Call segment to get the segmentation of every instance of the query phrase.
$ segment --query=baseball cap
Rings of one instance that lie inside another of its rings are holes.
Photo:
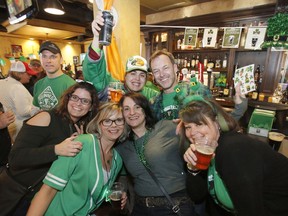
[[[40,47],[39,53],[40,53],[45,50],[48,50],[54,54],[55,54],[59,53],[61,56],[61,51],[60,49],[56,44],[51,42],[52,41],[47,41],[43,43],[42,43]]]
[[[31,59],[30,61],[30,65],[35,66],[33,65],[41,66],[41,64],[40,60],[36,59]]]
[[[31,75],[35,75],[38,73],[34,71],[33,71],[26,62],[17,61],[13,63],[12,62],[10,69],[10,71],[22,73],[26,72]]]
[[[148,72],[148,64],[145,58],[144,58],[140,56],[136,55],[134,56],[133,56],[129,58],[128,59],[126,65],[126,72],[130,72],[136,70],[140,70],[146,72]]]

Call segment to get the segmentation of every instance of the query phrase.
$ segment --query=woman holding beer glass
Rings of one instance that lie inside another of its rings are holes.
[[[280,216],[288,215],[288,159],[284,156],[272,150],[269,145],[238,132],[238,126],[234,119],[225,112],[215,101],[209,100],[205,100],[199,96],[188,98],[189,103],[180,111],[179,116],[182,121],[181,132],[181,145],[184,147],[191,143],[184,155],[184,159],[187,163],[187,166],[190,173],[187,187],[192,200],[204,200],[208,192],[215,202],[229,213],[217,213],[220,215],[253,215]],[[217,142],[215,152],[212,153],[214,157],[206,170],[198,164],[200,159],[196,156],[197,146],[202,139],[207,140],[201,144],[210,146],[210,143]],[[214,211],[211,215],[217,215]]]
[[[99,111],[87,127],[87,134],[79,135],[75,140],[79,141],[83,144],[80,152],[74,157],[65,157],[59,156],[57,160],[53,163],[43,182],[44,183],[40,190],[33,199],[27,215],[29,216],[44,215],[87,215],[100,206],[103,201],[108,198],[110,189],[118,174],[122,167],[122,160],[119,154],[115,151],[113,147],[116,142],[124,136],[124,121],[121,109],[117,103],[108,102],[99,107]],[[122,193],[121,208],[123,209],[126,203],[127,198],[126,193]]]

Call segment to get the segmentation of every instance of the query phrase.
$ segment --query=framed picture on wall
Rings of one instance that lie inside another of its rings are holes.
[[[15,56],[19,56],[23,53],[22,46],[20,45],[11,45],[12,54]]]

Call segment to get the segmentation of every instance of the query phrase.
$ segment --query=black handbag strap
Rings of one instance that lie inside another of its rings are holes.
[[[14,178],[12,174],[10,173],[9,169],[9,165],[7,162],[6,167],[6,171],[8,176],[20,185],[25,188],[30,192],[33,191],[35,186],[37,185],[43,180],[47,173],[45,173],[31,185],[27,187],[27,186],[22,185],[18,180]]]
[[[133,145],[134,143],[134,147],[139,158],[139,159],[150,175],[160,189],[167,199],[171,205],[172,207],[172,211],[179,216],[182,216],[179,205],[175,204],[170,196],[163,186],[151,170],[148,166],[149,166],[146,160],[146,158],[144,161],[142,157],[146,157],[144,156],[144,152],[142,152],[142,154],[138,151],[134,140]],[[141,144],[144,145],[146,144],[145,141]],[[142,150],[144,150],[143,148]]]
[[[144,166],[152,178],[163,193],[164,194],[171,205],[172,207],[172,211],[178,215],[178,216],[182,216],[182,214],[181,214],[179,205],[175,204],[170,196],[163,186],[154,174],[149,168],[144,165]]]

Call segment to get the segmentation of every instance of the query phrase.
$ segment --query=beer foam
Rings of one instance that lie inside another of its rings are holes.
[[[201,153],[206,155],[210,155],[214,153],[214,148],[208,146],[202,145],[200,145],[196,147],[197,151]]]
[[[269,139],[280,142],[283,141],[283,140],[285,136],[284,134],[276,132],[269,132]]]

